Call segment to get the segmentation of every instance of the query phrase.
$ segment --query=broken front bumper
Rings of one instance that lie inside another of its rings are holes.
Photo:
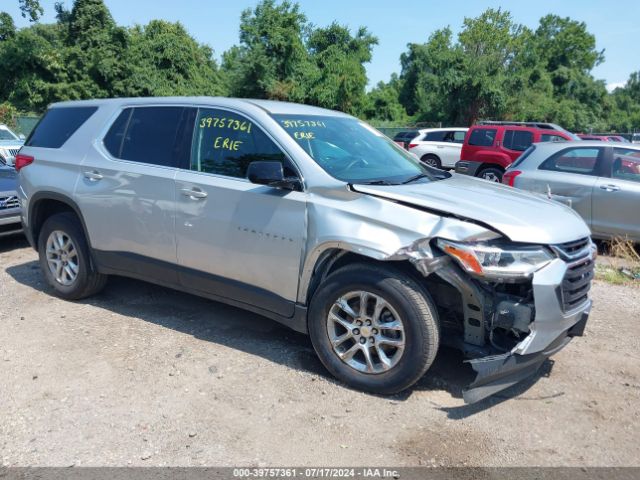
[[[530,333],[508,353],[475,359],[468,361],[477,373],[475,381],[464,391],[463,396],[466,403],[474,403],[513,385],[537,372],[546,359],[560,350],[575,336],[582,336],[590,311],[592,302],[585,296],[585,300],[568,312],[563,309],[563,294],[562,287],[569,269],[582,268],[578,264],[588,261],[593,262],[593,254],[572,263],[567,263],[559,259],[555,260],[534,274],[532,282],[535,310],[535,318],[529,327]],[[591,280],[592,270],[584,276],[587,283]]]

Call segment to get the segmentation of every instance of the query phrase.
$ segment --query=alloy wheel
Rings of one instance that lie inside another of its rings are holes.
[[[79,259],[77,250],[75,245],[71,238],[64,232],[59,230],[54,230],[49,236],[46,243],[46,258],[49,269],[56,282],[64,286],[69,286],[73,284],[77,278],[79,271]]]
[[[378,374],[386,372],[395,367],[401,358],[405,348],[405,331],[403,321],[393,307],[381,296],[365,291],[352,291],[338,298],[330,309],[327,319],[327,331],[334,353],[345,363],[359,372],[370,374]]]

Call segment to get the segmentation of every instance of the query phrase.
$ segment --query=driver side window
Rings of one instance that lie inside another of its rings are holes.
[[[285,168],[286,157],[276,144],[252,121],[238,114],[224,110],[212,109],[199,109],[196,121],[191,159],[191,170],[195,171],[215,174],[238,178],[246,178],[247,170],[250,163],[258,161],[277,161],[283,163],[286,175],[290,176],[295,175],[290,168]]]

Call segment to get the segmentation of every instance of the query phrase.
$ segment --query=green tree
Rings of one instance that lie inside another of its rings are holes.
[[[15,24],[12,17],[8,13],[4,12],[0,12],[0,42],[7,40],[15,36],[16,30]]]
[[[24,18],[28,18],[32,22],[36,22],[40,17],[44,11],[40,4],[39,0],[18,0],[21,14]]]
[[[192,38],[180,23],[172,23],[153,19],[146,27],[135,26],[130,33],[128,48],[124,57],[124,64],[127,65],[124,78],[115,84],[114,93],[119,96],[158,96],[181,95],[221,95],[226,93],[226,88],[221,79],[210,48],[199,44]]]
[[[253,10],[249,9],[242,12],[240,22],[240,45],[233,48],[223,56],[222,68],[225,73],[232,96],[299,101],[303,99],[305,94],[302,84],[306,71],[310,66],[309,56],[303,41],[303,33],[307,27],[305,15],[301,13],[298,4],[285,1],[278,5],[274,0],[263,0]]]
[[[401,88],[400,81],[395,72],[388,83],[383,82],[379,82],[376,87],[367,93],[365,104],[362,113],[364,117],[377,123],[391,123],[404,124],[409,122],[409,118],[404,108],[399,100],[399,96]]]
[[[309,36],[307,44],[310,52],[310,58],[316,71],[309,69],[310,75],[305,79],[308,86],[307,101],[313,104],[358,115],[364,106],[367,77],[364,65],[371,60],[373,46],[377,44],[378,40],[368,32],[366,28],[361,27],[353,37],[348,28],[334,23],[328,27],[314,29]]]

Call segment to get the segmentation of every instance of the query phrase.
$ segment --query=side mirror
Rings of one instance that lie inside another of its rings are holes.
[[[248,164],[247,177],[252,183],[291,190],[300,190],[300,183],[297,177],[290,178],[284,177],[283,167],[281,162],[267,161],[259,161]]]

